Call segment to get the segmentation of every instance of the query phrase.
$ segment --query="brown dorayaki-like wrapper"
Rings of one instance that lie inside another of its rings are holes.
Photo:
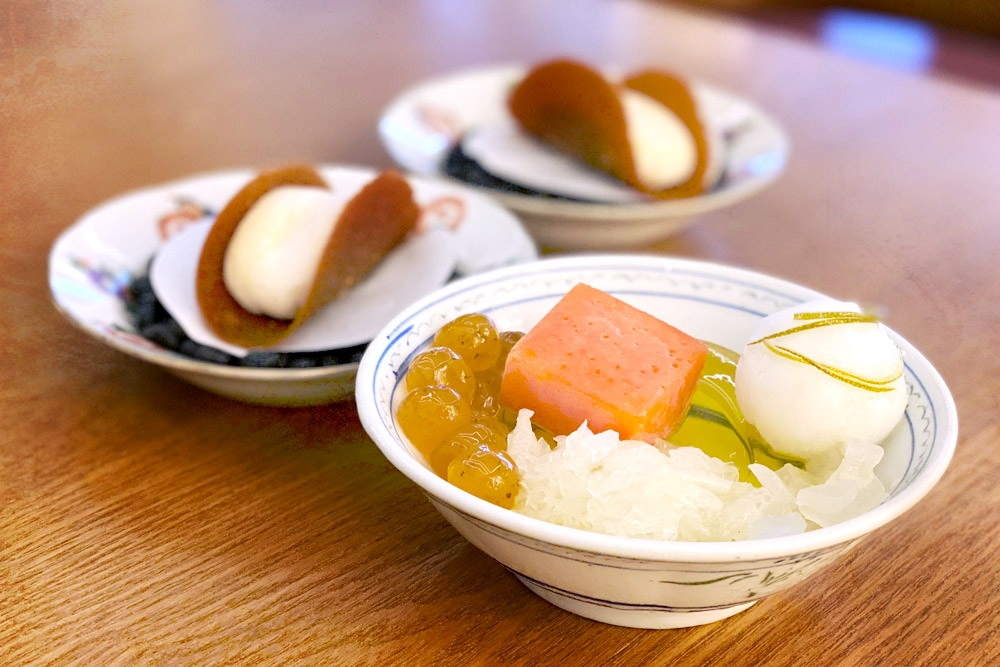
[[[513,90],[508,100],[509,110],[524,130],[560,150],[574,156],[634,188],[658,199],[668,199],[694,196],[704,192],[704,179],[709,160],[709,150],[704,128],[698,117],[696,104],[687,86],[672,75],[657,71],[646,71],[627,78],[621,83],[660,102],[679,117],[693,135],[697,150],[697,165],[688,181],[663,190],[653,191],[639,180],[627,132],[624,110],[615,87],[597,72],[575,61],[557,60],[533,68]]]
[[[262,196],[274,188],[287,184],[330,188],[312,166],[291,166],[261,173],[234,196],[218,216],[205,242],[198,265],[196,284],[198,303],[209,326],[224,341],[247,348],[269,347],[281,341],[345,289],[355,284],[373,269],[385,255],[401,243],[416,224],[419,212],[407,180],[396,172],[388,171],[378,176],[346,204],[326,245],[311,289],[306,301],[291,321],[248,312],[231,296],[224,282],[223,263],[228,244],[243,217]]]

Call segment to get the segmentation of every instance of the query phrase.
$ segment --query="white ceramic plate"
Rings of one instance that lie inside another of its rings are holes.
[[[636,627],[679,627],[711,622],[744,610],[757,600],[798,583],[834,561],[867,534],[899,516],[926,495],[943,475],[957,444],[958,424],[954,401],[942,378],[922,354],[892,330],[888,332],[903,352],[908,400],[904,418],[883,444],[885,455],[875,471],[890,493],[881,505],[854,519],[802,534],[737,542],[689,543],[614,537],[551,524],[501,508],[466,493],[434,474],[400,431],[394,413],[404,393],[401,372],[443,324],[468,311],[489,314],[501,329],[527,330],[575,284],[586,281],[698,337],[740,352],[760,317],[821,296],[813,290],[758,273],[706,262],[654,256],[595,255],[548,259],[486,273],[450,284],[399,314],[368,347],[360,365],[356,391],[358,409],[364,427],[389,460],[422,489],[442,515],[468,540],[503,564],[534,592],[566,610],[600,621]]]
[[[586,249],[619,249],[644,246],[663,240],[689,224],[693,216],[735,204],[771,184],[784,170],[790,148],[788,137],[778,123],[752,103],[707,84],[696,82],[692,86],[696,98],[704,110],[704,121],[721,136],[726,148],[722,182],[712,191],[697,197],[667,201],[624,204],[598,204],[566,201],[483,190],[517,213],[539,243],[552,247]],[[401,165],[414,173],[447,177],[440,166],[454,142],[469,128],[502,122],[507,115],[505,99],[509,89],[525,74],[524,66],[503,65],[459,72],[424,82],[404,91],[385,109],[379,123],[379,134],[388,152]]]
[[[357,364],[297,369],[249,368],[222,365],[196,360],[157,346],[137,334],[124,307],[124,289],[135,276],[147,274],[150,260],[164,241],[188,224],[213,217],[256,172],[246,169],[200,175],[124,194],[90,210],[56,240],[49,257],[49,284],[56,306],[77,326],[113,347],[142,360],[151,362],[198,386],[240,400],[273,405],[307,405],[341,400],[352,396]],[[537,258],[535,245],[516,218],[488,198],[455,185],[414,177],[408,179],[422,211],[421,223],[439,229],[446,229],[455,239],[455,272],[461,276]],[[331,186],[374,177],[373,170],[340,166],[324,166],[319,171]],[[405,303],[400,303],[367,325],[373,336]],[[386,301],[392,301],[393,294],[385,294]]]

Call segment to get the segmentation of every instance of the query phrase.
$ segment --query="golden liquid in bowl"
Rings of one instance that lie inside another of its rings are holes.
[[[708,354],[687,415],[679,428],[669,439],[672,445],[697,447],[711,456],[736,465],[742,481],[758,484],[748,467],[752,463],[760,463],[775,471],[787,463],[802,466],[800,461],[776,456],[754,426],[746,421],[737,405],[735,393],[735,373],[739,355],[731,350],[717,344],[706,342]]]

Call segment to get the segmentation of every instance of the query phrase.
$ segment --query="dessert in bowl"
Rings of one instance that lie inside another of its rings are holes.
[[[801,532],[766,533],[746,539],[697,542],[612,535],[545,521],[479,498],[444,479],[405,434],[397,413],[407,393],[404,378],[411,361],[431,344],[438,330],[463,313],[487,314],[501,329],[529,331],[576,285],[584,282],[686,332],[690,336],[735,350],[744,350],[763,318],[823,297],[810,289],[760,274],[706,262],[658,257],[599,255],[544,260],[495,271],[454,282],[402,312],[372,341],[359,367],[356,398],[363,425],[387,458],[424,491],[433,505],[465,538],[499,562],[538,595],[567,610],[599,621],[635,627],[663,628],[696,625],[724,618],[803,580],[828,565],[876,529],[901,515],[928,493],[946,469],[957,440],[957,415],[947,387],[929,362],[903,338],[886,328],[887,337],[902,351],[903,416],[880,445],[884,453],[873,469],[885,496],[860,514]]]

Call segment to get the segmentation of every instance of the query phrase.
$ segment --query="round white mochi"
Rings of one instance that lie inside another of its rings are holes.
[[[640,92],[623,87],[618,93],[624,112],[628,139],[632,149],[638,179],[652,190],[661,190],[687,181],[694,172],[697,165],[697,144],[689,129],[679,117],[660,102]]]
[[[324,248],[335,226],[345,202],[343,197],[321,188],[289,185],[276,187],[264,195],[252,206],[237,227],[227,247],[223,264],[223,277],[227,289],[236,301],[248,311],[281,319],[291,319],[305,302],[314,280]]]
[[[811,365],[781,356],[762,343],[747,344],[737,366],[735,384],[737,402],[747,420],[754,425],[777,453],[808,460],[816,458],[834,448],[840,448],[853,439],[875,444],[885,439],[901,419],[907,403],[907,393],[901,373],[903,365],[901,352],[879,323],[853,323],[818,327],[769,340],[773,343],[814,361],[871,380],[901,376],[890,385],[891,391],[873,392],[836,378]],[[761,320],[750,338],[750,342],[802,325],[806,321],[793,319],[793,314],[803,312],[861,312],[856,304],[823,299],[778,312]]]

